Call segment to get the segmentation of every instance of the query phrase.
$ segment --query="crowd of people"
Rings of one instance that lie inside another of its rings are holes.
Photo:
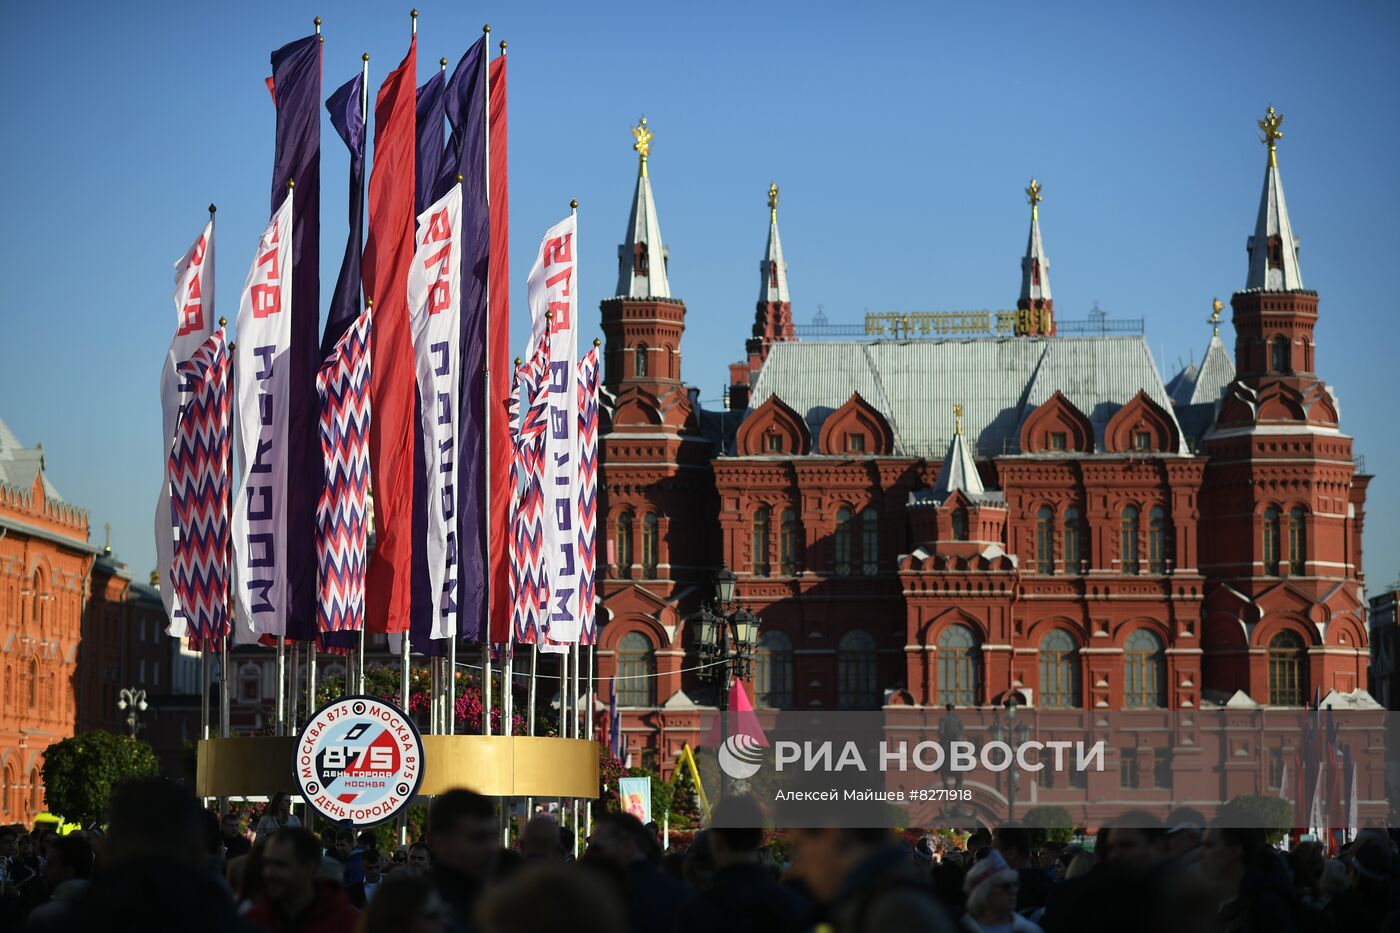
[[[290,931],[301,933],[554,933],[567,928],[572,933],[913,933],[1059,933],[1063,931],[1201,931],[1205,933],[1400,933],[1400,862],[1393,839],[1381,830],[1364,831],[1333,858],[1318,842],[1301,842],[1285,852],[1267,843],[1264,831],[1212,824],[1185,808],[1160,825],[1145,813],[1128,813],[1083,845],[1052,842],[1020,825],[975,832],[963,842],[928,835],[910,842],[885,830],[829,827],[790,830],[782,860],[766,845],[762,810],[752,798],[727,798],[716,808],[711,825],[684,846],[663,851],[654,827],[617,812],[597,812],[581,858],[575,859],[572,832],[544,813],[528,819],[511,848],[503,848],[495,803],[471,791],[457,790],[433,798],[424,839],[382,852],[373,834],[339,827],[318,835],[296,821],[287,795],[277,795],[250,827],[237,815],[216,816],[182,788],[161,778],[127,783],[112,796],[106,826],[61,836],[43,827],[28,833],[0,826],[0,930],[71,931]]]

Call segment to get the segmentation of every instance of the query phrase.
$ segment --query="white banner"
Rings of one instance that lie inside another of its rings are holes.
[[[173,298],[177,313],[177,329],[171,341],[160,377],[160,394],[162,409],[161,483],[154,521],[160,591],[168,622],[167,632],[178,639],[186,634],[187,622],[175,593],[172,574],[174,543],[174,527],[169,500],[169,485],[164,472],[173,441],[179,410],[187,394],[181,388],[176,368],[191,357],[214,328],[214,225],[212,217],[197,239],[175,265],[175,287]]]
[[[576,369],[577,356],[576,297],[578,292],[576,253],[576,216],[572,215],[547,230],[528,278],[528,299],[532,317],[531,348],[536,345],[545,332],[547,311],[550,340],[550,371],[547,377],[549,405],[545,438],[543,551],[550,573],[550,606],[543,622],[549,642],[574,643],[579,640],[581,625],[579,607],[580,570],[577,552],[577,410]]]
[[[237,322],[237,346],[235,358],[237,439],[241,458],[238,489],[234,499],[232,530],[235,559],[235,635],[243,643],[263,634],[285,635],[287,477],[292,278],[292,195],[290,191],[261,237],[255,259],[243,288]]]
[[[427,483],[427,533],[426,546],[430,588],[436,602],[431,635],[437,640],[457,635],[458,555],[456,540],[455,462],[460,362],[460,296],[462,192],[460,182],[419,216],[415,255],[408,276],[408,304],[421,408]]]

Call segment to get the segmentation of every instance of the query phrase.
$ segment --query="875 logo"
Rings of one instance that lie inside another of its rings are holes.
[[[297,742],[296,775],[300,791],[310,805],[332,821],[366,825],[390,819],[409,802],[421,783],[423,764],[422,740],[412,719],[392,704],[374,697],[349,697],[331,702],[316,713],[303,728]]]

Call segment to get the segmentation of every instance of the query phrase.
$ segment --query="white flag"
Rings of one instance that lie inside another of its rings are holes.
[[[174,535],[165,465],[173,442],[179,410],[187,393],[181,390],[176,368],[191,357],[214,328],[214,225],[212,217],[197,239],[175,264],[175,287],[173,298],[177,313],[177,330],[172,338],[160,377],[160,394],[162,409],[161,483],[154,521],[160,591],[168,621],[167,633],[178,638],[186,634],[186,619],[175,593],[172,574]]]
[[[577,552],[577,408],[576,371],[577,355],[576,298],[578,293],[577,268],[576,216],[572,215],[547,230],[528,277],[528,300],[532,318],[532,348],[542,338],[548,323],[550,338],[550,368],[546,381],[548,388],[548,413],[544,453],[544,513],[542,550],[550,575],[550,606],[542,621],[547,639],[540,639],[541,650],[548,650],[547,643],[565,644],[579,642],[581,626],[579,606],[580,570]]]
[[[459,396],[461,227],[462,194],[460,182],[419,216],[415,255],[408,276],[408,304],[421,409],[427,483],[427,559],[430,587],[435,600],[431,637],[439,640],[457,635],[458,553],[456,542],[455,452],[457,448],[457,417]]]
[[[289,404],[289,350],[291,339],[292,254],[292,195],[290,191],[261,237],[255,258],[243,288],[237,322],[237,347],[235,361],[238,448],[241,454],[239,487],[235,496],[232,525],[236,589],[236,637],[241,643],[262,634],[285,635],[287,472]]]

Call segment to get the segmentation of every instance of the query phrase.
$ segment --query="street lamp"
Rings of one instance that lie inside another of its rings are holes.
[[[1006,741],[1012,747],[1013,753],[1007,770],[1008,776],[1008,822],[1014,822],[1015,816],[1016,793],[1020,782],[1020,775],[1016,766],[1015,749],[1025,744],[1030,739],[1031,727],[1026,721],[1018,721],[1016,716],[1017,698],[1013,695],[1004,701],[1006,716],[1004,721],[998,711],[994,710],[992,721],[988,728],[988,733],[992,740],[998,742]]]
[[[726,739],[729,733],[728,712],[729,692],[734,679],[748,679],[757,646],[760,618],[746,607],[731,611],[738,577],[725,566],[715,577],[714,583],[717,606],[704,605],[689,618],[694,631],[694,648],[700,663],[699,677],[719,685],[719,708],[721,716],[721,734]],[[721,793],[727,785],[726,777],[721,770]]]
[[[146,693],[145,689],[129,688],[123,688],[119,694],[118,706],[119,710],[127,711],[126,721],[130,732],[130,737],[135,740],[139,726],[139,714],[147,711]]]

